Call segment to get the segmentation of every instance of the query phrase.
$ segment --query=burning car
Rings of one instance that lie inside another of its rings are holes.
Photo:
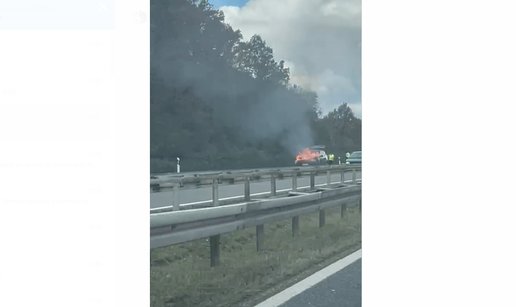
[[[324,150],[325,146],[320,145],[318,146],[314,146],[307,148],[303,149],[297,156],[295,161],[295,165],[312,164],[323,164],[327,162],[327,156]]]

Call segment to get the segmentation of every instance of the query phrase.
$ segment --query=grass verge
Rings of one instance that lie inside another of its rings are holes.
[[[221,265],[211,269],[209,257],[209,241],[205,239],[174,246],[166,247],[153,250],[151,254],[151,273],[150,277],[151,307],[202,307],[251,306],[282,290],[336,260],[361,248],[361,217],[357,208],[349,209],[342,220],[340,216],[340,207],[326,210],[326,225],[319,230],[319,213],[300,216],[300,236],[293,239],[290,220],[266,224],[264,236],[264,250],[256,252],[255,228],[246,229],[221,236]]]

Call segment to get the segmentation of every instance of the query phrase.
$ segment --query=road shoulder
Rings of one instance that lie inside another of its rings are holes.
[[[353,253],[337,261],[321,270],[320,270],[306,278],[255,306],[256,307],[278,307],[283,305],[303,292],[308,290],[322,282],[328,278],[359,260],[361,260],[362,254],[362,250],[360,249]]]

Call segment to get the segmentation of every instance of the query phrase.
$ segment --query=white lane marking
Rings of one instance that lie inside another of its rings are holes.
[[[212,200],[203,200],[205,201],[192,202],[190,203],[180,204],[180,206],[185,206],[201,204]],[[236,199],[244,197],[244,195],[239,195],[241,196],[235,196],[224,198],[219,199],[219,201],[226,200]],[[267,192],[262,192],[249,195],[251,196],[255,196],[266,195],[272,193],[269,191]],[[163,206],[165,207],[160,207],[152,208],[149,210],[169,209],[174,207],[172,206]],[[283,192],[290,191],[293,189],[289,188],[291,189],[287,189],[277,190],[277,192]],[[314,185],[318,187],[320,186],[324,186],[328,185],[325,182],[324,184],[320,184]],[[297,189],[301,189],[308,188],[311,186],[306,186],[302,187],[298,187]],[[333,182],[330,184],[337,184],[342,182],[340,181],[336,181],[338,182]],[[351,180],[347,180],[343,183],[352,182],[352,180]],[[357,181],[362,179],[358,178]]]
[[[259,304],[254,307],[276,307],[282,305],[293,297],[299,294],[315,285],[337,272],[343,269],[356,261],[362,257],[362,251],[361,249],[340,260],[317,272],[303,280],[279,293]]]

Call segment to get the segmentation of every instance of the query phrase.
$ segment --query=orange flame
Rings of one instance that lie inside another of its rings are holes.
[[[302,161],[312,161],[317,159],[318,158],[318,154],[310,149],[308,148],[305,149],[297,155],[296,160],[296,162],[301,160]]]

